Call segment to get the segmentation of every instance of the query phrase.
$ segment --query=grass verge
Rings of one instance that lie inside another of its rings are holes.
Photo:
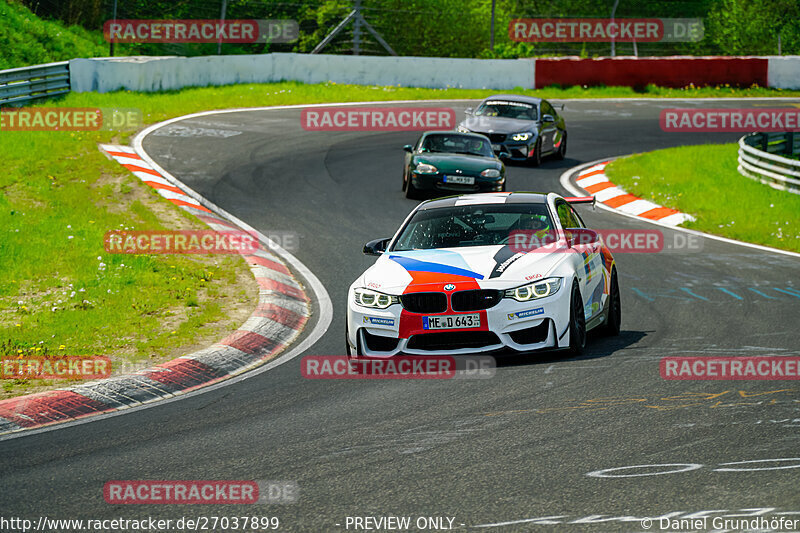
[[[730,238],[800,253],[800,195],[778,190],[742,176],[737,170],[737,156],[738,144],[733,144],[690,146],[665,149],[615,160],[606,168],[606,174],[612,182],[635,195],[695,216],[697,221],[684,223],[685,227]]]
[[[211,343],[237,327],[250,313],[258,290],[241,258],[220,256],[109,256],[103,249],[103,234],[110,229],[188,229],[205,227],[164,200],[118,164],[107,159],[97,148],[97,143],[128,142],[133,132],[33,132],[1,131],[0,144],[5,171],[0,177],[0,356],[108,354],[118,369],[154,364]],[[198,111],[227,108],[356,101],[484,98],[495,90],[427,89],[285,82],[272,84],[198,88],[162,93],[74,93],[39,105],[50,107],[124,107],[141,109],[146,124]],[[760,96],[800,96],[800,91],[779,91],[761,88],[739,89],[664,89],[650,87],[643,93],[625,87],[516,90],[522,94],[535,94],[546,98]],[[0,398],[60,386],[64,382],[4,381]],[[770,194],[759,185],[736,176],[736,181]],[[731,223],[728,216],[720,224]]]

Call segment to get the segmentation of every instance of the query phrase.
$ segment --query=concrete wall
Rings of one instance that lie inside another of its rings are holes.
[[[769,86],[779,88],[800,90],[800,56],[785,56],[783,57],[771,57],[768,59],[769,65],[768,70]]]
[[[572,58],[553,58],[506,60],[318,55],[298,54],[264,54],[260,55],[210,56],[192,58],[172,57],[154,57],[75,59],[70,61],[72,90],[78,92],[92,91],[105,92],[126,89],[146,92],[178,89],[190,86],[210,86],[240,83],[261,83],[290,80],[312,83],[331,81],[346,84],[387,85],[439,88],[446,87],[507,90],[517,87],[540,88],[553,84],[572,85],[642,86],[650,83],[671,87],[714,85],[748,86],[754,84],[779,88],[800,89],[800,56],[772,57],[723,57],[605,58],[590,59]]]
[[[193,86],[221,85],[237,83],[258,83],[291,80],[313,83],[332,81],[337,83],[442,88],[446,87],[508,89],[534,86],[534,60],[490,60],[435,58],[350,56],[294,54],[264,54],[260,55],[208,56],[192,58],[170,57],[155,57],[76,59],[70,61],[72,90],[78,92],[94,91],[105,92],[123,89],[142,91],[158,91]]]

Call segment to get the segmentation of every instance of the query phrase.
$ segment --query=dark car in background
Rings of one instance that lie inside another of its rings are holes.
[[[408,198],[417,198],[424,192],[468,193],[477,192],[505,191],[505,166],[493,151],[490,140],[484,135],[460,133],[452,131],[430,131],[422,134],[415,144],[403,146],[406,151],[403,172],[403,189]]]
[[[474,110],[469,107],[466,111],[467,118],[457,126],[457,131],[464,133],[478,133],[490,138],[494,152],[498,154],[504,153],[509,154],[503,158],[515,161],[523,161],[538,166],[544,157],[552,155],[561,160],[566,156],[567,142],[567,132],[565,122],[552,104],[542,98],[505,94],[500,94],[486,98]]]

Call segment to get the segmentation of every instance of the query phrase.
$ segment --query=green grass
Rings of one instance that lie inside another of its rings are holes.
[[[218,339],[240,324],[254,304],[255,285],[241,258],[226,256],[125,256],[105,254],[102,235],[110,229],[204,228],[196,219],[175,208],[115,162],[109,160],[97,149],[97,143],[127,143],[133,132],[28,132],[2,131],[0,145],[5,171],[0,177],[0,355],[37,354],[110,355],[117,365],[146,364],[167,359]],[[74,93],[39,106],[108,107],[139,108],[147,124],[194,112],[213,109],[330,102],[484,98],[495,91],[451,89],[443,90],[287,82],[271,84],[199,88],[163,93]],[[540,91],[520,90],[514,92],[559,98],[642,95],[626,88],[568,89],[549,88]],[[753,195],[775,195],[775,211],[781,220],[795,220],[786,205],[797,200],[735,175],[730,181],[754,189]],[[711,201],[710,206],[676,206],[722,226],[734,219],[723,208],[717,217],[704,212],[718,205]],[[17,394],[55,383],[6,382],[0,396]],[[737,96],[786,93],[755,88],[733,92]],[[681,90],[653,89],[652,96],[682,96]],[[797,235],[797,224],[782,228],[783,234]],[[737,238],[762,242],[757,236],[736,234]],[[734,157],[723,166],[735,174]],[[771,219],[758,226],[777,230]],[[720,94],[708,89],[695,96]]]
[[[800,195],[778,190],[745,177],[737,172],[737,144],[681,146],[614,160],[605,171],[610,180],[632,194],[695,216],[697,221],[684,223],[685,227],[721,236],[796,252],[800,251]]]
[[[20,3],[7,0],[0,0],[0,69],[4,69],[66,60],[77,57],[98,57],[107,56],[109,48],[101,32],[91,32],[79,26],[66,26],[61,22],[40,19]]]

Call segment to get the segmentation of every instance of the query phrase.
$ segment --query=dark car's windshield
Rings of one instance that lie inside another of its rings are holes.
[[[506,118],[525,120],[537,120],[538,115],[536,106],[528,103],[499,100],[490,100],[481,104],[474,113],[475,116],[482,116]]]
[[[541,204],[498,204],[457,206],[418,211],[403,229],[398,239],[390,251],[400,251],[509,244],[515,232],[532,232],[554,234],[555,227],[545,204]]]
[[[455,134],[430,134],[425,137],[421,147],[421,152],[435,152],[458,153],[488,157],[493,157],[493,152],[489,143],[485,140],[475,136]]]

